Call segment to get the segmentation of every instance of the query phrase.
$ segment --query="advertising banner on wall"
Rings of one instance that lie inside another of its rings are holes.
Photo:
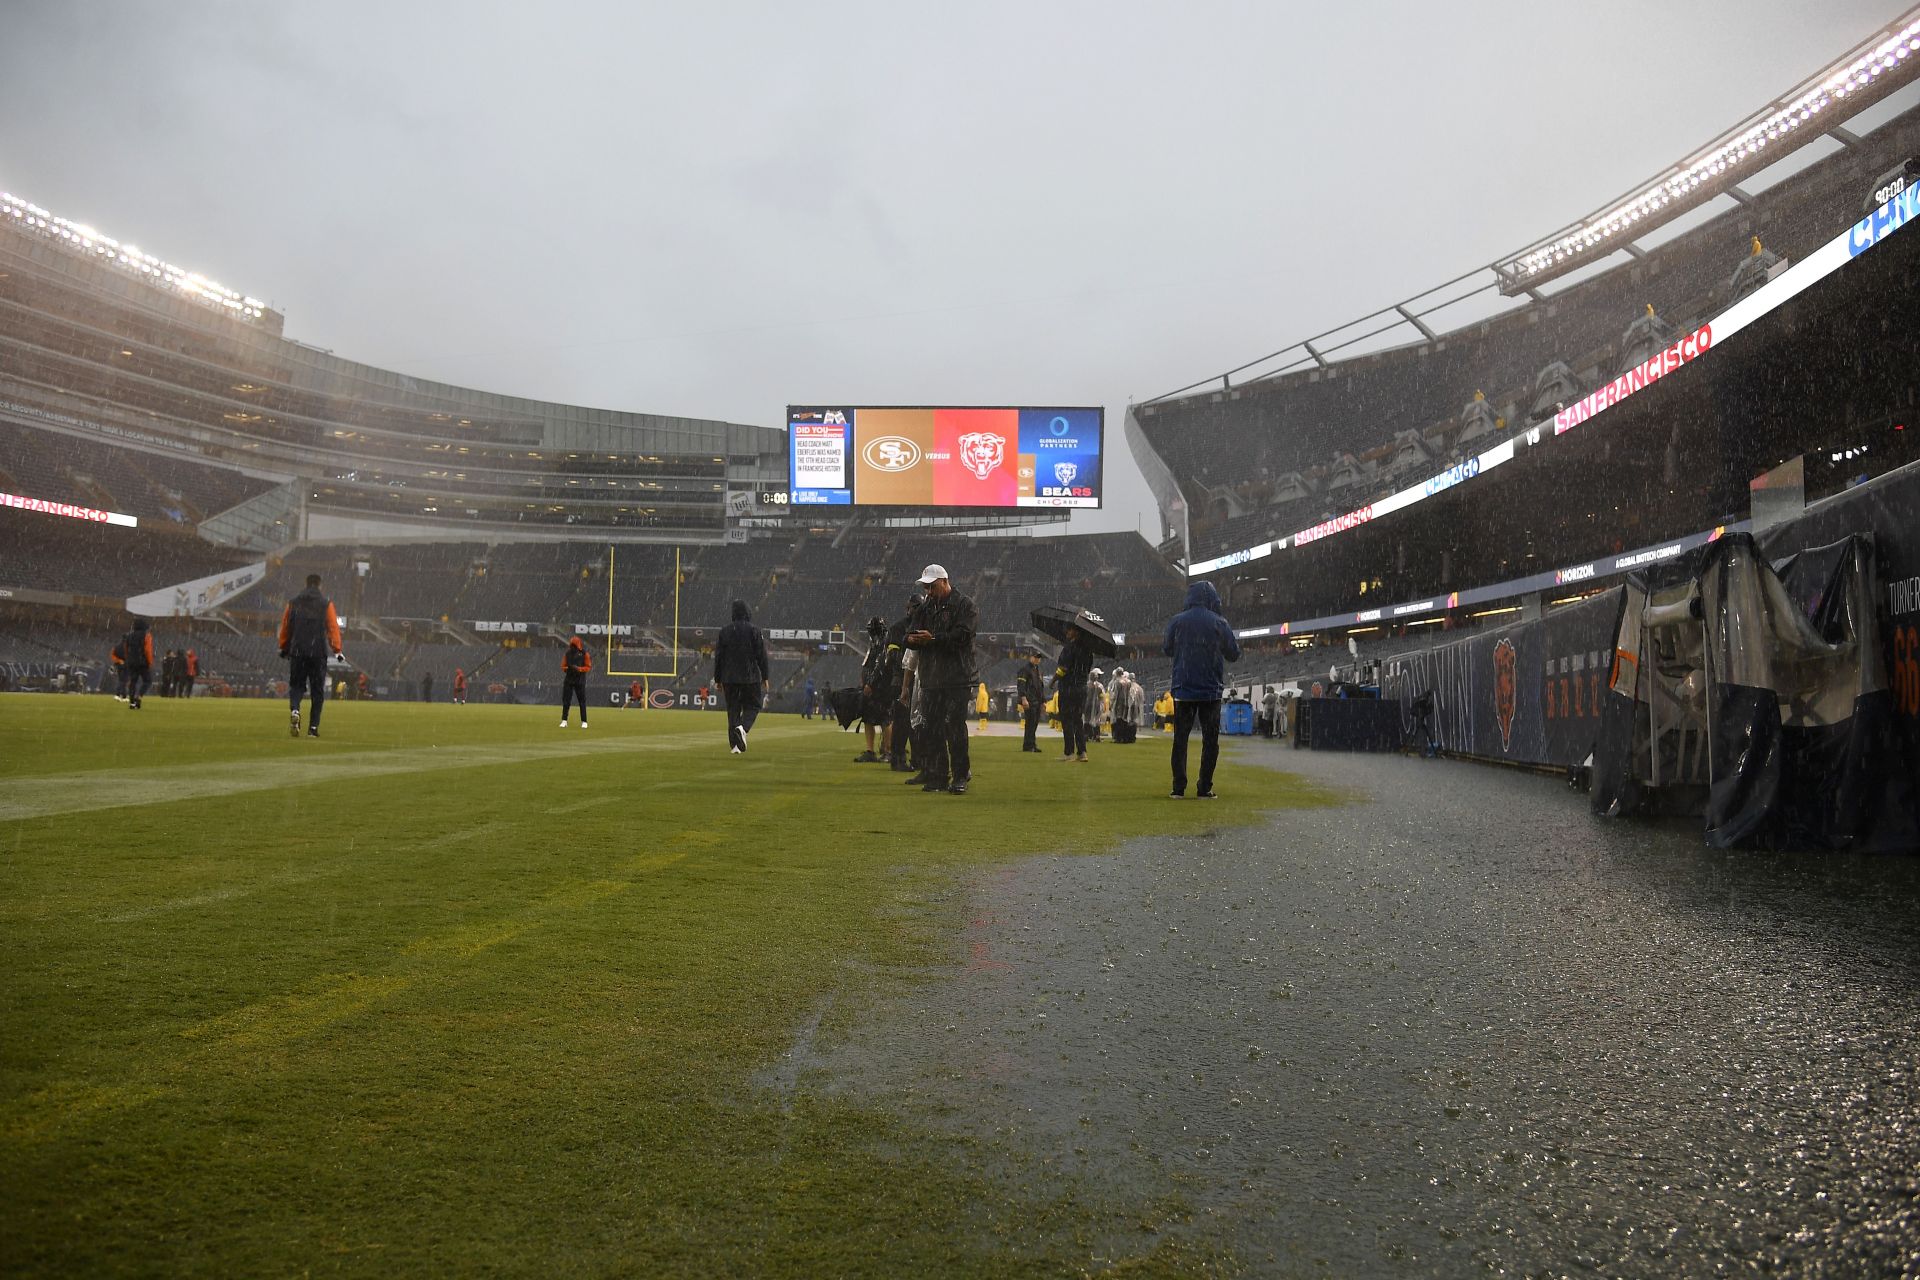
[[[1620,597],[1618,588],[1554,611],[1542,619],[1476,634],[1455,643],[1391,659],[1382,680],[1381,695],[1405,706],[1422,693],[1434,693],[1434,731],[1442,751],[1525,765],[1570,766],[1586,760],[1599,731]],[[1406,726],[1412,728],[1411,713],[1403,710]]]
[[[127,598],[126,607],[133,614],[147,617],[196,615],[217,607],[258,585],[266,576],[266,563],[259,562],[241,568],[196,579]]]

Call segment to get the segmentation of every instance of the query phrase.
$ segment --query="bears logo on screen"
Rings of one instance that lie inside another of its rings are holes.
[[[1063,486],[1070,486],[1078,474],[1077,464],[1070,462],[1059,462],[1054,464],[1053,471],[1058,483]]]
[[[1495,676],[1494,690],[1496,719],[1502,735],[1503,752],[1510,750],[1512,726],[1517,713],[1517,652],[1510,639],[1502,638],[1495,647],[1493,657]]]
[[[979,480],[983,481],[1004,462],[1005,437],[999,434],[983,432],[972,432],[960,436],[958,441],[960,461],[965,468]]]

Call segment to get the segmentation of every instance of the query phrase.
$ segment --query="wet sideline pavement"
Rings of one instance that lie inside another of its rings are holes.
[[[1053,1193],[1078,1189],[1091,1198],[1179,1195],[1194,1209],[1188,1230],[1229,1247],[1254,1275],[1920,1275],[1920,859],[1714,853],[1692,828],[1601,823],[1557,780],[1476,765],[1303,752],[1252,741],[1234,751],[1361,794],[1350,807],[1276,814],[1266,828],[1133,843],[1114,856],[1023,860],[973,884],[953,972],[868,1016],[845,1041],[804,1062],[800,1086],[867,1099],[919,1122],[973,1135]],[[1110,1241],[1090,1246],[1089,1267],[1104,1265]]]

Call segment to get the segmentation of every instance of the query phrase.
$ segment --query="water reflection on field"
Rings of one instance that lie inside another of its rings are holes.
[[[1194,1229],[1221,1240],[1256,1271],[1331,1268],[1333,1274],[1698,1273],[1759,1267],[1852,1276],[1920,1271],[1920,859],[1734,854],[1705,850],[1696,829],[1600,823],[1556,781],[1467,765],[1276,751],[1250,743],[1243,750],[1362,793],[1352,808],[1283,814],[1267,829],[1137,844],[1115,857],[1027,861],[975,884],[953,976],[880,1013],[817,1063],[820,1087],[863,1094],[983,1138],[1041,1176],[1109,1196],[1173,1189],[1195,1205]]]

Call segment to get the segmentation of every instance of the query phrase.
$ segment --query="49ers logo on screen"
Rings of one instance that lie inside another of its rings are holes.
[[[997,434],[976,432],[962,435],[959,440],[961,462],[976,478],[983,481],[1004,462],[1006,437]]]
[[[900,436],[883,436],[868,442],[863,451],[863,455],[868,465],[884,472],[900,472],[908,470],[921,460],[922,452],[920,446],[913,441]]]

